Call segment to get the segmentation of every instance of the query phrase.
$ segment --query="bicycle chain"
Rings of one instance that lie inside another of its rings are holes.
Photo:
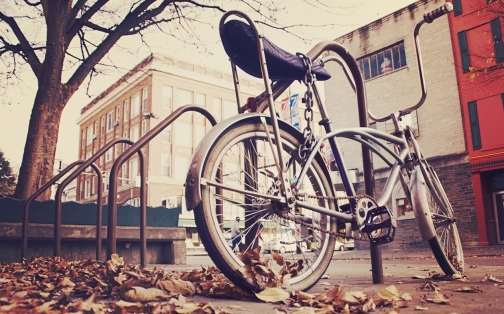
[[[354,236],[347,236],[346,233],[335,231],[328,230],[324,230],[321,228],[305,222],[299,219],[294,217],[290,217],[286,214],[282,214],[281,217],[312,229],[318,231],[338,237],[339,236],[345,239],[351,239],[359,241],[364,241],[369,242],[369,239],[362,234],[361,233],[361,237],[358,238]],[[367,195],[355,196],[349,196],[333,197],[329,196],[311,195],[302,195],[308,198],[318,199],[335,200],[345,200],[356,199],[358,204],[359,199],[364,198],[369,198],[373,200],[373,198]]]

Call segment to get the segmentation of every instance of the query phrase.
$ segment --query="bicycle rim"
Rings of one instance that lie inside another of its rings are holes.
[[[284,263],[297,263],[302,259],[304,267],[296,276],[292,276],[289,283],[294,290],[305,290],[313,286],[324,273],[330,263],[334,248],[334,237],[322,232],[311,232],[317,244],[316,252],[306,251],[298,254],[302,246],[296,233],[300,226],[279,216],[272,210],[268,199],[244,195],[240,193],[205,185],[202,189],[202,203],[194,210],[198,231],[208,253],[218,268],[236,285],[249,292],[263,290],[266,286],[262,283],[247,278],[239,269],[245,264],[231,250],[229,243],[231,236],[230,224],[238,215],[242,222],[241,228],[246,240],[241,247],[242,254],[260,245],[265,250],[279,254],[283,257]],[[248,189],[261,194],[270,194],[274,192],[272,176],[279,174],[262,123],[236,125],[217,140],[207,156],[203,176],[207,180],[242,189]],[[325,177],[322,168],[326,166],[314,161],[303,181],[302,187],[306,193],[333,197],[331,188]],[[291,134],[281,130],[284,161],[292,161],[286,174],[293,181],[301,169],[297,148],[301,143]],[[303,209],[304,219],[324,229],[336,230],[335,220],[323,215]],[[272,255],[267,254],[263,257],[270,260],[267,266],[278,272],[282,267],[271,259]],[[326,200],[305,199],[326,207],[335,207]],[[276,141],[272,134],[273,152],[276,152]],[[286,214],[292,217],[295,210],[291,210]]]
[[[434,214],[433,221],[436,235],[433,239],[429,240],[429,244],[439,265],[445,274],[450,275],[463,272],[464,262],[463,251],[456,223],[454,220],[453,209],[449,200],[439,180],[435,171],[423,159],[419,164],[427,186],[427,198],[429,205],[429,210]]]

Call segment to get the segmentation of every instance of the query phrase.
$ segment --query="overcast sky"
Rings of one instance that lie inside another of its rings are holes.
[[[205,26],[195,26],[194,31],[203,43],[198,46],[184,44],[170,36],[153,30],[144,38],[150,47],[141,44],[138,38],[130,38],[119,42],[120,50],[116,49],[107,58],[124,71],[110,70],[107,74],[94,79],[89,90],[91,98],[86,95],[86,83],[76,92],[64,110],[61,123],[56,158],[68,163],[77,160],[79,131],[75,122],[82,108],[101,92],[120,78],[126,69],[130,69],[151,52],[159,52],[213,68],[229,67],[228,60],[220,43],[217,29],[220,14],[210,14],[204,17],[215,29]],[[281,25],[291,25],[295,24],[316,25],[333,24],[325,27],[297,27],[290,30],[305,39],[312,39],[305,41],[282,31],[261,27],[261,31],[279,46],[291,52],[306,52],[319,41],[330,40],[349,32],[415,2],[411,0],[362,0],[346,1],[324,0],[285,0],[276,2],[280,11],[275,15]],[[31,110],[36,89],[36,81],[27,77],[23,83],[10,89],[7,96],[0,104],[0,147],[16,173],[21,163]],[[236,0],[219,0],[226,10],[235,9]],[[324,3],[329,5],[322,10],[316,7],[323,7]],[[251,15],[253,19],[258,19],[258,16]],[[334,3],[342,3],[339,7]]]

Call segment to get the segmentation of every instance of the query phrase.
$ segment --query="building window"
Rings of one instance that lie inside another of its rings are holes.
[[[466,73],[470,71],[471,65],[469,55],[467,40],[466,33],[465,31],[462,31],[458,33],[459,48],[460,50],[461,58],[463,73]]]
[[[162,89],[162,107],[165,109],[172,109],[172,104],[173,88],[170,86],[163,86]]]
[[[129,183],[127,179],[128,179],[127,164],[128,163],[124,163],[122,166],[121,177],[122,181],[122,185],[127,185]]]
[[[129,165],[129,182],[132,183],[136,182],[136,178],[138,174],[138,163],[137,159],[132,159],[134,160],[130,160]]]
[[[148,90],[147,88],[143,88],[142,93],[142,110],[143,112],[147,111],[147,106],[148,94]]]
[[[171,156],[168,154],[161,154],[161,176],[164,176],[171,177]]]
[[[85,130],[82,130],[81,133],[81,147],[84,148],[86,143],[86,141],[85,134],[86,134]]]
[[[116,109],[116,113],[115,122],[114,126],[118,126],[120,119],[120,114],[121,114],[120,110],[120,106],[117,106]]]
[[[358,62],[361,72],[363,74],[365,81],[375,77],[383,75],[406,66],[407,62],[405,52],[404,43],[400,43],[391,47],[359,59]]]
[[[161,133],[162,142],[169,143],[171,143],[171,139],[172,129],[170,124],[169,126],[164,129]]]
[[[123,136],[123,138],[129,138],[129,130],[125,130],[127,131],[124,131]],[[123,143],[123,152],[126,151],[126,150],[129,146],[129,144],[125,143]]]
[[[214,97],[213,100],[213,109],[212,113],[214,116],[217,122],[221,121],[222,119],[222,99],[220,98]]]
[[[195,93],[195,97],[194,102],[196,105],[201,105],[199,106],[205,107],[206,99],[206,98],[205,94],[197,93]]]
[[[106,151],[105,156],[105,160],[106,162],[110,161],[112,157],[111,158],[112,154],[112,150],[110,148]]]
[[[502,37],[501,27],[500,25],[499,18],[497,18],[490,21],[490,25],[492,30],[492,35],[494,46],[496,60],[497,64],[504,61],[504,47]]]
[[[238,111],[237,106],[235,101],[224,100],[224,104],[223,117],[225,119],[238,114]]]
[[[90,186],[90,181],[88,178],[85,182],[85,190],[84,195],[85,193],[85,198],[89,198],[90,196],[91,187]]]
[[[139,138],[139,127],[138,125],[134,125],[136,126],[131,127],[130,132],[130,140],[134,142],[136,142]]]
[[[90,126],[86,128],[87,130],[87,139],[86,143],[89,144],[91,144],[93,139],[93,128]]]
[[[99,164],[103,165],[104,163],[104,156],[103,153],[100,157],[100,159]],[[103,147],[103,145],[101,145],[100,149],[104,148]]]
[[[111,131],[113,128],[113,119],[114,111],[110,111],[107,115],[107,132]]]
[[[178,89],[176,91],[176,104],[175,104],[177,108],[184,105],[193,104],[193,92],[188,90]]]
[[[473,150],[477,150],[482,148],[482,144],[481,140],[479,123],[477,105],[476,101],[472,101],[468,103],[468,106],[470,125],[472,142]]]
[[[102,137],[105,133],[105,116],[102,116],[101,119],[101,123],[100,128],[101,126],[100,134]]]
[[[116,159],[120,154],[120,146],[121,146],[120,144],[116,144],[115,146],[114,144],[114,149]]]
[[[176,145],[188,147],[192,147],[192,125],[185,123],[176,123],[175,127],[176,133],[174,140],[174,144]]]
[[[174,169],[174,178],[183,180],[186,178],[189,167],[190,157],[186,157],[176,156],[175,159],[175,164],[177,165]]]
[[[147,121],[143,120],[145,121],[142,121],[141,136],[143,136],[147,131]]]
[[[140,110],[140,94],[137,93],[137,94],[132,97],[131,102],[131,118],[135,117],[139,114]]]
[[[123,103],[124,116],[123,121],[126,122],[128,121],[128,117],[129,101],[127,100],[126,99]]]
[[[454,16],[457,16],[463,13],[462,12],[461,0],[452,0]]]

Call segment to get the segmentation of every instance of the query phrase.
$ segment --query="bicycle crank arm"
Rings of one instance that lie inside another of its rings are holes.
[[[267,199],[285,204],[284,198],[278,196],[259,193],[252,191],[242,189],[218,183],[213,181],[209,181],[204,178],[200,178],[201,185],[206,185],[216,187],[235,192],[240,193],[247,196],[252,196],[264,199]]]

